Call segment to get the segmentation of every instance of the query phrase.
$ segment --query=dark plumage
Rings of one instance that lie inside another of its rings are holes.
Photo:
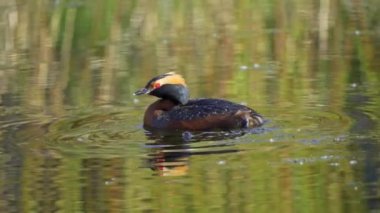
[[[185,83],[182,77],[174,73],[169,73],[156,77],[149,81],[145,88],[138,90],[135,95],[148,94],[162,98],[149,106],[145,113],[144,120],[144,127],[148,129],[179,130],[214,130],[218,129],[225,130],[241,128],[250,128],[259,126],[263,124],[263,118],[251,108],[225,100],[219,99],[197,99],[189,100],[189,94]]]

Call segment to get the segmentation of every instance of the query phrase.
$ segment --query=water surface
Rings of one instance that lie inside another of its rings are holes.
[[[247,1],[101,1],[39,1],[0,1],[0,178],[0,212],[289,212],[380,212],[380,124],[380,61],[380,3],[374,0],[358,1],[332,0],[310,1]],[[252,107],[263,115],[267,121],[263,127],[245,131],[219,132],[147,132],[142,127],[142,119],[146,107],[154,101],[154,97],[136,97],[131,94],[155,76],[172,70],[185,76],[192,97],[224,98]]]

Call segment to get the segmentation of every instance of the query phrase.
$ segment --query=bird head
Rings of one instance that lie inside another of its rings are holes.
[[[158,97],[164,99],[168,99],[174,102],[181,104],[186,104],[189,99],[189,94],[184,78],[180,75],[173,72],[169,72],[155,77],[148,82],[145,87],[138,90],[133,95],[140,95],[147,94]]]

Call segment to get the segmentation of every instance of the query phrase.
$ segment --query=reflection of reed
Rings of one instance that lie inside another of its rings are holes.
[[[0,145],[0,149],[1,153],[0,158],[0,179],[2,180],[0,183],[0,194],[1,198],[0,205],[0,212],[21,212],[22,201],[20,192],[23,190],[23,185],[20,184],[22,177],[23,159],[21,151],[18,148],[10,139],[12,138],[11,135],[1,131],[0,136],[3,140],[1,140]]]
[[[54,212],[60,209],[59,205],[58,205],[61,197],[60,192],[60,187],[57,183],[57,177],[59,173],[59,166],[61,163],[59,159],[47,159],[41,167],[43,168],[37,176],[37,180],[30,189],[31,189],[31,196],[36,203],[36,208],[38,212]]]
[[[330,6],[330,0],[320,0],[319,13],[318,20],[319,18],[319,46],[320,54],[322,55],[327,53],[328,47],[329,31],[328,33],[329,27],[329,16],[330,10],[329,12]]]
[[[60,169],[62,165],[62,160],[49,150],[44,150],[42,149],[37,151],[40,153],[33,153],[40,156],[37,158],[29,158],[25,160],[24,171],[28,173],[28,175],[23,177],[22,183],[24,184],[25,190],[23,199],[27,200],[25,208],[30,210],[33,209],[39,212],[52,212],[59,211],[62,207],[58,205],[62,197],[62,189],[59,183],[61,174]]]
[[[84,159],[82,163],[82,182],[83,186],[82,191],[83,211],[88,212],[119,212],[124,210],[124,192],[125,188],[124,181],[124,158],[118,158],[104,159],[98,158],[93,158],[89,159]]]
[[[52,89],[51,95],[53,108],[53,111],[57,113],[61,112],[63,110],[62,107],[64,103],[65,90],[69,82],[70,78],[69,76],[71,67],[71,60],[72,55],[71,53],[74,34],[74,29],[76,17],[77,12],[75,8],[71,8],[66,11],[66,20],[64,24],[63,38],[60,55],[60,67],[56,74],[56,80]]]
[[[322,89],[306,83],[308,78],[317,76],[313,72],[325,69],[319,61],[320,53],[351,54],[357,44],[347,37],[346,28],[355,31],[342,17],[347,11],[360,11],[352,14],[360,27],[358,33],[370,29],[374,15],[366,13],[365,5],[355,1],[352,5],[330,0],[321,0],[318,5],[311,1],[301,5],[291,1],[286,4],[281,1],[265,4],[254,1],[247,1],[236,3],[229,1],[213,1],[205,3],[170,3],[164,6],[160,3],[150,4],[146,2],[125,3],[121,1],[83,3],[71,4],[63,1],[52,5],[46,0],[37,2],[20,0],[15,10],[6,11],[4,27],[6,33],[4,46],[6,53],[1,58],[2,64],[11,65],[13,74],[6,73],[2,79],[2,92],[16,92],[25,97],[34,97],[26,100],[26,104],[47,108],[51,112],[63,112],[62,107],[65,103],[84,105],[93,104],[95,99],[106,104],[120,97],[130,97],[130,88],[138,76],[150,76],[154,73],[173,70],[181,72],[192,82],[199,82],[199,78],[206,77],[203,83],[192,89],[193,96],[212,96],[225,97],[232,93],[231,83],[244,83],[236,94],[251,99],[249,91],[254,90],[258,97],[271,97],[271,102],[293,98],[298,91],[307,90],[317,91]],[[250,71],[252,64],[259,66],[271,59],[280,66],[275,72],[283,73],[273,82],[264,80],[265,76],[259,73],[247,72],[245,81],[241,81],[243,74],[237,71],[242,64]],[[371,44],[373,37],[366,35],[359,46],[364,52],[362,60],[367,60],[369,70],[376,62]],[[341,99],[344,94],[343,79],[330,86],[336,91],[329,100]],[[305,83],[296,85],[287,79],[298,72]],[[25,90],[19,90],[16,85],[21,83],[29,86]],[[334,29],[329,29],[330,19],[334,20]],[[13,53],[15,62],[8,60]],[[348,66],[340,71],[347,74]],[[329,66],[330,71],[336,67]],[[295,103],[300,106],[306,103]],[[33,68],[25,71],[25,67]],[[290,13],[288,8],[294,8]],[[15,83],[14,78],[20,78]],[[51,6],[53,10],[47,10]],[[297,102],[303,100],[291,100]]]
[[[98,98],[100,101],[108,103],[114,100],[115,96],[115,89],[114,85],[116,81],[116,72],[120,65],[120,48],[119,48],[121,41],[121,25],[122,9],[118,8],[112,18],[112,23],[110,27],[109,37],[108,44],[105,49],[104,64],[101,74],[101,82],[99,88],[99,94]],[[119,5],[121,1],[118,1]]]

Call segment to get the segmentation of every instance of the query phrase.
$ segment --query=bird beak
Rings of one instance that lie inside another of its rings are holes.
[[[142,88],[138,90],[134,93],[132,94],[136,96],[137,95],[141,95],[146,94],[152,91],[146,88]]]

